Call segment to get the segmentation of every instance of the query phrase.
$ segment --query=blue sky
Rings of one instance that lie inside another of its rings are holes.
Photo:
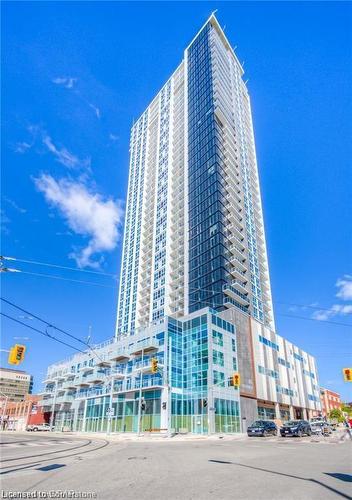
[[[345,399],[352,400],[351,388],[342,382],[341,367],[351,365],[352,353],[351,328],[315,320],[300,320],[298,316],[352,325],[352,307],[350,215],[351,187],[351,58],[351,4],[346,2],[251,2],[247,3],[217,2],[59,2],[2,2],[2,63],[2,147],[3,180],[2,189],[2,253],[19,259],[51,263],[118,275],[122,243],[123,206],[127,188],[129,132],[131,125],[180,62],[185,47],[212,11],[218,9],[218,18],[244,66],[252,103],[277,331],[317,357],[321,384],[341,392]],[[22,273],[3,274],[3,294],[9,299],[79,337],[87,336],[91,325],[92,341],[97,342],[113,336],[117,291],[113,277],[52,268],[20,262],[10,265],[28,273],[50,274],[61,278],[99,283],[102,287]],[[11,346],[15,337],[29,337],[27,358],[22,367],[33,374],[37,391],[47,365],[70,355],[71,350],[7,320],[3,320],[3,347]],[[2,310],[20,320],[21,313],[7,306]],[[24,319],[31,326],[43,327],[32,320]],[[2,353],[1,365],[6,367],[6,355]]]

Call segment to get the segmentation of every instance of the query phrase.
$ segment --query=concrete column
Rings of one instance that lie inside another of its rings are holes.
[[[275,403],[275,413],[276,419],[281,420],[280,407],[279,403]]]
[[[74,406],[73,411],[74,409],[74,414],[72,426],[72,430],[75,431],[76,431],[78,415],[79,405],[79,401],[76,405],[74,401],[72,405]],[[71,407],[72,409],[72,406]]]
[[[294,409],[292,405],[289,406],[290,419],[293,420],[294,420]]]
[[[100,432],[103,432],[103,429],[104,421],[106,417],[106,399],[104,395],[103,398],[103,404],[102,419],[100,427]]]
[[[308,420],[308,413],[306,408],[302,408],[303,419],[306,420]]]
[[[86,398],[85,402],[83,418],[82,427],[82,432],[85,432],[86,428],[86,421],[87,405],[87,401],[88,401]]]

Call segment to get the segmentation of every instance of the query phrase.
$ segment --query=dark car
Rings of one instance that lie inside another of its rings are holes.
[[[280,428],[280,433],[282,437],[291,436],[296,436],[301,437],[304,435],[306,435],[310,436],[312,433],[311,427],[308,421],[302,420],[293,420],[285,423],[281,429]]]
[[[277,428],[276,424],[272,421],[259,420],[257,421],[256,421],[248,427],[247,431],[247,435],[250,436],[262,436],[277,435]]]

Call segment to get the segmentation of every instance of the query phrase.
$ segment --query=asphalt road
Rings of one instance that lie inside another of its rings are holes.
[[[339,442],[337,435],[330,438],[245,438],[238,440],[221,439],[169,440],[118,440],[110,442],[98,437],[79,438],[72,435],[51,435],[47,433],[1,433],[1,479],[2,498],[9,498],[9,492],[20,491],[34,492],[71,491],[93,494],[99,499],[172,499],[219,500],[226,499],[275,500],[292,499],[296,500],[315,499],[322,500],[352,498],[352,442]]]

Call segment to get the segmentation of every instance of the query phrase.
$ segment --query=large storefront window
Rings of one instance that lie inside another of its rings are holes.
[[[240,432],[239,404],[237,401],[230,400],[220,399],[215,398],[215,431],[220,432],[233,433]]]
[[[138,428],[138,423],[139,393],[135,392],[134,399],[125,399],[124,395],[119,396],[119,400],[113,403],[114,414],[111,420],[111,432],[137,432]],[[161,395],[161,390],[155,390],[151,391],[142,391],[142,396],[145,402],[145,408],[141,414],[141,424],[140,428],[142,432],[160,429]],[[99,432],[106,432],[108,423],[107,409],[109,406],[109,397],[88,400],[86,423],[86,431]]]
[[[276,418],[275,408],[266,407],[258,406],[258,418],[262,420],[272,420]]]

